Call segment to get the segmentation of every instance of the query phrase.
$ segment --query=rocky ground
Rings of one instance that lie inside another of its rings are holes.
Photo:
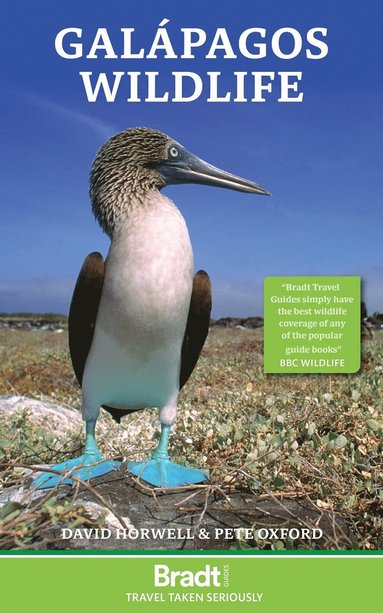
[[[49,314],[44,315],[24,314],[0,314],[0,329],[35,331],[46,331],[63,332],[67,327],[67,317],[63,315]]]
[[[24,314],[0,314],[0,328],[18,330],[41,331],[49,331],[62,332],[67,329],[67,317],[63,315],[47,314],[46,316],[42,315]],[[235,317],[226,317],[218,319],[211,319],[210,324],[211,328],[215,327],[248,329],[255,329],[263,326],[264,321],[263,317],[257,316],[243,318]],[[366,328],[378,330],[383,328],[383,313],[376,312],[368,317],[366,309],[362,307],[362,323]]]
[[[357,542],[346,523],[334,513],[319,508],[303,497],[299,499],[272,495],[257,495],[233,486],[228,478],[222,485],[214,484],[200,485],[169,489],[154,488],[128,474],[123,461],[119,470],[94,480],[89,484],[77,482],[72,486],[62,485],[51,490],[34,490],[33,479],[39,473],[25,466],[15,466],[17,476],[15,485],[5,488],[0,495],[0,535],[3,546],[22,544],[23,526],[35,522],[35,544],[27,542],[27,548],[52,549],[149,549],[153,550],[172,549],[198,549],[209,550],[256,546],[261,541],[278,546],[282,534],[292,547],[350,547]],[[21,397],[0,397],[0,411],[13,416],[20,411],[30,411],[36,426],[40,427],[49,422],[51,428],[61,437],[78,432],[82,425],[78,410]],[[99,426],[101,435],[108,433],[111,423],[103,414]],[[12,533],[13,524],[20,535]],[[1,536],[2,519],[6,523]]]

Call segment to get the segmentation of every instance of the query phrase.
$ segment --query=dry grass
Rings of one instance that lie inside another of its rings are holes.
[[[307,497],[321,510],[332,510],[342,516],[354,533],[361,549],[382,549],[383,517],[383,475],[382,452],[383,426],[382,418],[383,334],[377,334],[375,340],[363,346],[363,364],[360,373],[353,375],[264,375],[262,369],[262,330],[232,330],[215,328],[211,332],[197,369],[181,395],[178,422],[171,441],[171,455],[179,461],[209,467],[212,483],[227,483],[263,494],[269,492],[279,497]],[[80,393],[74,378],[67,349],[67,334],[0,330],[0,356],[2,367],[0,382],[0,394],[18,394],[76,407],[80,406]],[[43,455],[45,461],[59,461],[57,457],[62,452],[52,440],[51,433],[35,429],[29,417],[20,415],[11,420],[0,417],[3,432],[0,443],[0,453],[7,462],[31,463]],[[156,442],[147,435],[148,427],[157,426],[157,411],[146,411],[124,418],[121,428],[129,430],[133,425],[140,434],[141,448],[150,449]],[[5,486],[15,481],[15,474],[7,469],[3,474]],[[117,450],[106,440],[101,442],[105,450],[112,456]]]
[[[21,330],[0,329],[0,359],[2,364],[0,379],[0,394],[15,394],[48,400],[70,406],[79,406],[81,395],[72,368],[68,351],[68,340],[66,332],[60,333],[40,331],[32,332]]]

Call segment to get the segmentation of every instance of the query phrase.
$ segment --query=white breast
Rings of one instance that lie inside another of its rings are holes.
[[[149,207],[138,207],[129,217],[114,235],[106,263],[105,277],[93,341],[86,365],[83,380],[83,411],[84,419],[96,415],[102,403],[121,408],[142,408],[150,406],[164,407],[178,392],[180,354],[190,302],[193,272],[193,256],[189,237],[185,222],[179,211],[169,200],[158,194]]]

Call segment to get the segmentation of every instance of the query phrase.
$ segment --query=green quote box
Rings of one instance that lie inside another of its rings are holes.
[[[287,277],[267,277],[264,282],[264,369],[265,373],[353,373],[359,371],[360,365],[360,277],[352,276],[321,276],[315,277],[291,276]]]

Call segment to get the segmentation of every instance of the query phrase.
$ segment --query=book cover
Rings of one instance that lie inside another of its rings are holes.
[[[12,602],[32,596],[37,607],[41,593],[34,582],[41,562],[51,579],[45,595],[57,596],[57,577],[71,559],[97,587],[85,593],[79,576],[72,585],[78,601],[142,607],[216,608],[261,606],[271,611],[281,606],[283,593],[293,602],[300,589],[302,611],[318,586],[312,579],[312,567],[335,607],[345,597],[350,609],[377,597],[375,588],[341,595],[336,578],[377,574],[382,551],[382,406],[383,336],[381,162],[382,59],[380,45],[383,11],[376,0],[355,8],[333,3],[271,2],[268,6],[241,0],[235,6],[216,2],[185,4],[111,1],[108,5],[69,1],[64,4],[20,3],[3,9],[2,56],[2,106],[0,338],[2,365],[0,383],[0,559]],[[16,596],[13,566],[28,567],[28,589]],[[278,590],[266,568],[283,575]],[[104,575],[112,578],[107,589],[101,582]]]

